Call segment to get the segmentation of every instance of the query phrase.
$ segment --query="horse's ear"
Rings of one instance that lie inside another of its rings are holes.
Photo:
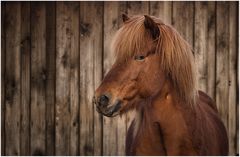
[[[149,30],[153,38],[154,39],[158,38],[160,34],[160,33],[157,23],[155,23],[151,17],[147,15],[144,15],[145,18],[144,23],[145,28]]]
[[[125,14],[123,12],[122,17],[122,19],[124,23],[129,20],[129,17]]]

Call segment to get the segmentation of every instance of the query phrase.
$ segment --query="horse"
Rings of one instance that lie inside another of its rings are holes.
[[[123,24],[116,33],[112,41],[111,49],[115,54],[115,62],[99,86],[94,93],[93,102],[96,106],[96,110],[101,114],[108,117],[121,116],[134,110],[136,114],[127,132],[126,143],[126,155],[224,155],[228,155],[228,139],[226,129],[218,114],[218,111],[215,103],[207,94],[197,89],[196,69],[194,61],[193,50],[191,47],[171,25],[164,24],[162,20],[150,15],[128,17],[128,15],[122,14]]]

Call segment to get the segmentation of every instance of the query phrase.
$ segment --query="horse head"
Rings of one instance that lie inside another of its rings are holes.
[[[141,16],[134,16],[130,18],[126,15],[123,15],[123,25],[117,32],[112,42],[112,51],[114,51],[116,55],[116,59],[114,64],[103,80],[101,84],[97,89],[94,96],[93,101],[96,104],[98,112],[106,116],[112,117],[113,116],[124,113],[130,109],[138,108],[142,102],[158,94],[161,90],[166,80],[171,80],[174,87],[183,91],[186,91],[182,97],[188,101],[187,95],[194,90],[194,84],[192,59],[193,60],[190,46],[182,39],[172,27],[166,25],[159,19],[147,15]]]

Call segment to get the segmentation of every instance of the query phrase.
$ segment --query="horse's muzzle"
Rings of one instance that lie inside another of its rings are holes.
[[[107,96],[103,95],[98,98],[93,97],[93,104],[97,106],[96,107],[97,112],[98,112],[103,115],[109,117],[113,117],[119,114],[119,111],[121,107],[121,103],[122,104],[120,100],[117,100],[113,105],[109,106],[109,98]]]

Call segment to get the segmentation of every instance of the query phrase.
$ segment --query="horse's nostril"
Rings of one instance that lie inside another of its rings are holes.
[[[100,105],[107,105],[109,101],[109,98],[105,95],[101,95],[99,101]]]

